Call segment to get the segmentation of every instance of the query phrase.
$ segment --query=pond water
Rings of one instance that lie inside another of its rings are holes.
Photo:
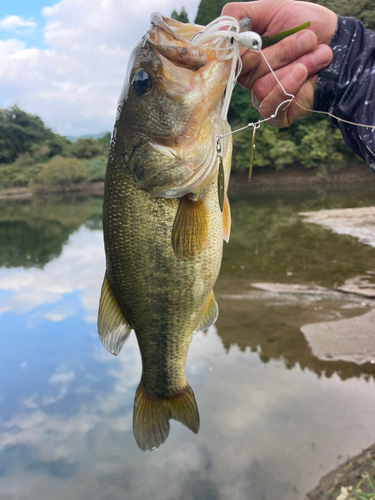
[[[303,500],[307,491],[316,486],[320,477],[375,441],[375,364],[320,360],[314,356],[301,330],[304,324],[360,315],[375,306],[371,301],[348,294],[313,296],[269,293],[251,286],[256,283],[318,284],[330,290],[347,279],[375,269],[375,249],[351,237],[335,235],[323,228],[302,221],[298,211],[373,205],[375,185],[370,187],[300,191],[245,191],[231,200],[233,228],[230,244],[225,246],[222,268],[215,290],[220,310],[218,322],[205,333],[196,334],[190,346],[185,376],[194,390],[200,413],[200,432],[196,435],[172,420],[169,438],[157,451],[144,453],[137,448],[132,432],[133,397],[141,375],[141,360],[133,333],[118,357],[108,354],[95,333],[97,309],[104,268],[100,198],[45,198],[0,202],[0,500],[66,499],[93,500],[141,499],[170,500]]]

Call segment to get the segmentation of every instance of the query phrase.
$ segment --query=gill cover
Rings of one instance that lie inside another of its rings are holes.
[[[220,116],[224,91],[228,80],[231,62],[217,59],[215,50],[194,45],[189,39],[203,28],[193,24],[183,24],[156,13],[152,16],[150,30],[135,48],[130,58],[126,80],[120,99],[116,124],[117,141],[122,141],[124,164],[132,173],[138,187],[147,190],[156,197],[179,198],[189,193],[198,191],[208,184],[217,174],[216,150],[216,136],[222,133],[225,125]]]

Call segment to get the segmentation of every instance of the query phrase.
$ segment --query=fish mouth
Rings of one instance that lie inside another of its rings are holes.
[[[193,71],[197,71],[206,65],[207,61],[207,55],[204,50],[194,45],[190,42],[190,38],[201,29],[201,26],[190,24],[184,24],[172,19],[168,18],[157,12],[151,16],[151,27],[148,39],[149,43],[154,50],[177,66]]]

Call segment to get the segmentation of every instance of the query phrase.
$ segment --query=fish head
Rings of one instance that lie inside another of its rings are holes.
[[[217,172],[216,149],[216,136],[223,132],[225,125],[220,115],[224,93],[231,67],[231,60],[221,60],[211,46],[196,46],[190,39],[203,28],[194,24],[184,24],[156,13],[152,16],[150,29],[134,49],[130,58],[124,86],[120,97],[116,122],[113,138],[114,146],[121,149],[125,165],[133,174],[138,187],[149,191],[156,196],[179,197],[202,188]],[[230,38],[225,42],[230,50]]]

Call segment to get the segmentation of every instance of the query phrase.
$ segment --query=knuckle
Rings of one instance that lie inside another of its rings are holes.
[[[291,42],[289,41],[284,41],[288,43],[281,43],[277,44],[277,51],[276,56],[277,66],[280,67],[284,66],[290,63],[295,57]]]
[[[270,93],[271,89],[273,88],[272,83],[269,77],[271,75],[266,75],[255,82],[253,86],[253,91],[258,99],[261,100],[265,99]]]

